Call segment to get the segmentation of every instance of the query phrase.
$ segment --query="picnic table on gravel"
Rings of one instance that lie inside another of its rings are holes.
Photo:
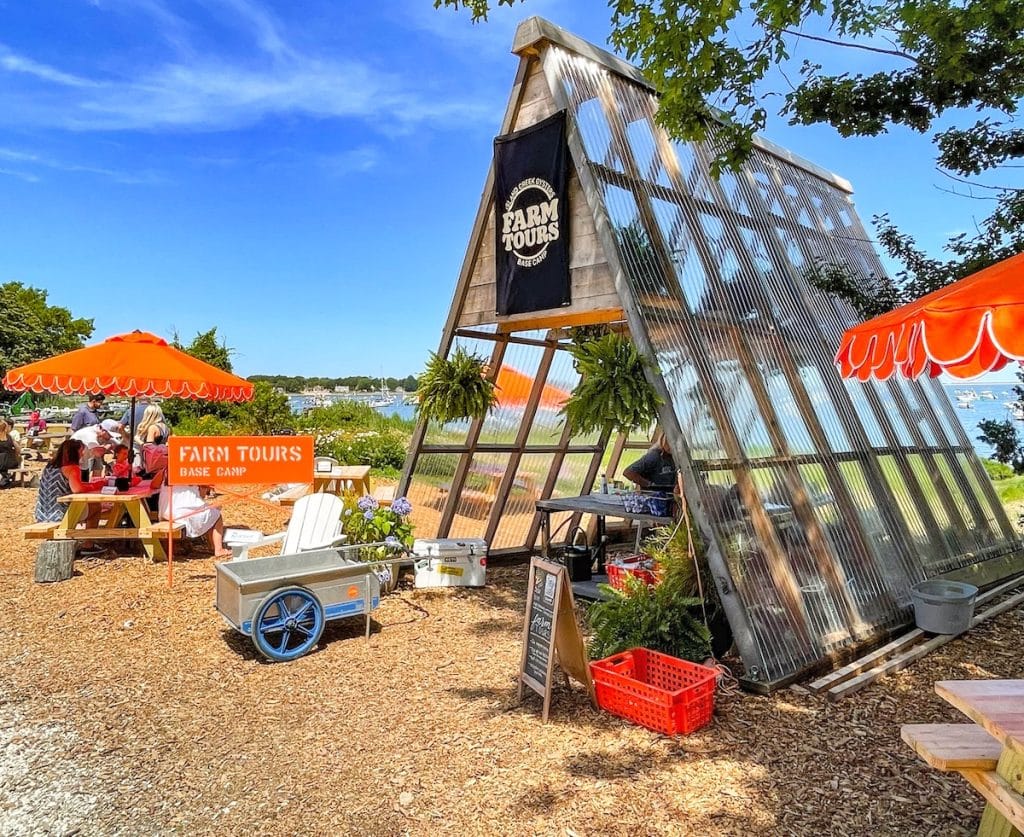
[[[940,681],[935,684],[936,693],[970,718],[975,724],[923,724],[903,725],[900,736],[929,764],[939,770],[959,772],[988,801],[977,833],[982,837],[1019,837],[1024,831],[1024,680],[966,680],[962,681]]]
[[[89,492],[62,496],[59,502],[69,504],[64,517],[59,523],[35,523],[20,528],[26,538],[48,540],[115,540],[138,539],[152,561],[161,561],[166,559],[163,541],[179,537],[185,525],[178,520],[172,529],[168,521],[152,520],[145,500],[159,492],[159,488],[153,488],[149,480],[144,480],[136,486],[116,493]],[[88,517],[90,511],[95,505],[108,506],[102,513],[99,527],[78,529],[77,525]],[[129,528],[120,525],[125,514],[133,524]]]

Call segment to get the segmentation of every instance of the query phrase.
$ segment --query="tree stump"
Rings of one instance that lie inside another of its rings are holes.
[[[67,580],[72,577],[75,551],[75,542],[71,540],[54,540],[44,542],[38,547],[35,568],[34,580],[38,583],[53,582]]]

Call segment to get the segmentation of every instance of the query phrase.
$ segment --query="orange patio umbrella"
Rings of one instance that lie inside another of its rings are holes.
[[[130,436],[134,438],[134,398],[144,396],[173,397],[208,400],[247,401],[253,397],[253,384],[191,356],[151,333],[136,331],[110,337],[102,342],[9,370],[3,378],[3,387],[13,391],[45,392],[64,395],[98,393],[132,398]]]
[[[534,383],[534,379],[527,375],[511,367],[503,366],[499,370],[496,380],[497,400],[499,405],[508,407],[525,406],[529,399]],[[558,387],[546,383],[542,390],[539,403],[540,408],[558,409],[569,399],[570,393]]]
[[[836,357],[842,376],[866,381],[872,378],[885,380],[897,371],[909,378],[918,378],[923,372],[934,378],[943,372],[957,378],[970,378],[1003,368],[1009,361],[1024,361],[1024,253],[993,265],[906,305],[846,330]]]

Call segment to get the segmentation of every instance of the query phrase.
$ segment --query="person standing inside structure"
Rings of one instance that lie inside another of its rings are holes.
[[[625,468],[622,475],[642,489],[671,492],[675,490],[677,485],[676,468],[667,438],[662,432],[657,441],[642,457]]]

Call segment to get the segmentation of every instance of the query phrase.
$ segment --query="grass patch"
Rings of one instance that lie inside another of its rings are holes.
[[[1006,504],[1011,502],[1024,501],[1024,476],[1019,476],[1010,478],[998,480],[993,483],[997,495],[1001,503]]]

